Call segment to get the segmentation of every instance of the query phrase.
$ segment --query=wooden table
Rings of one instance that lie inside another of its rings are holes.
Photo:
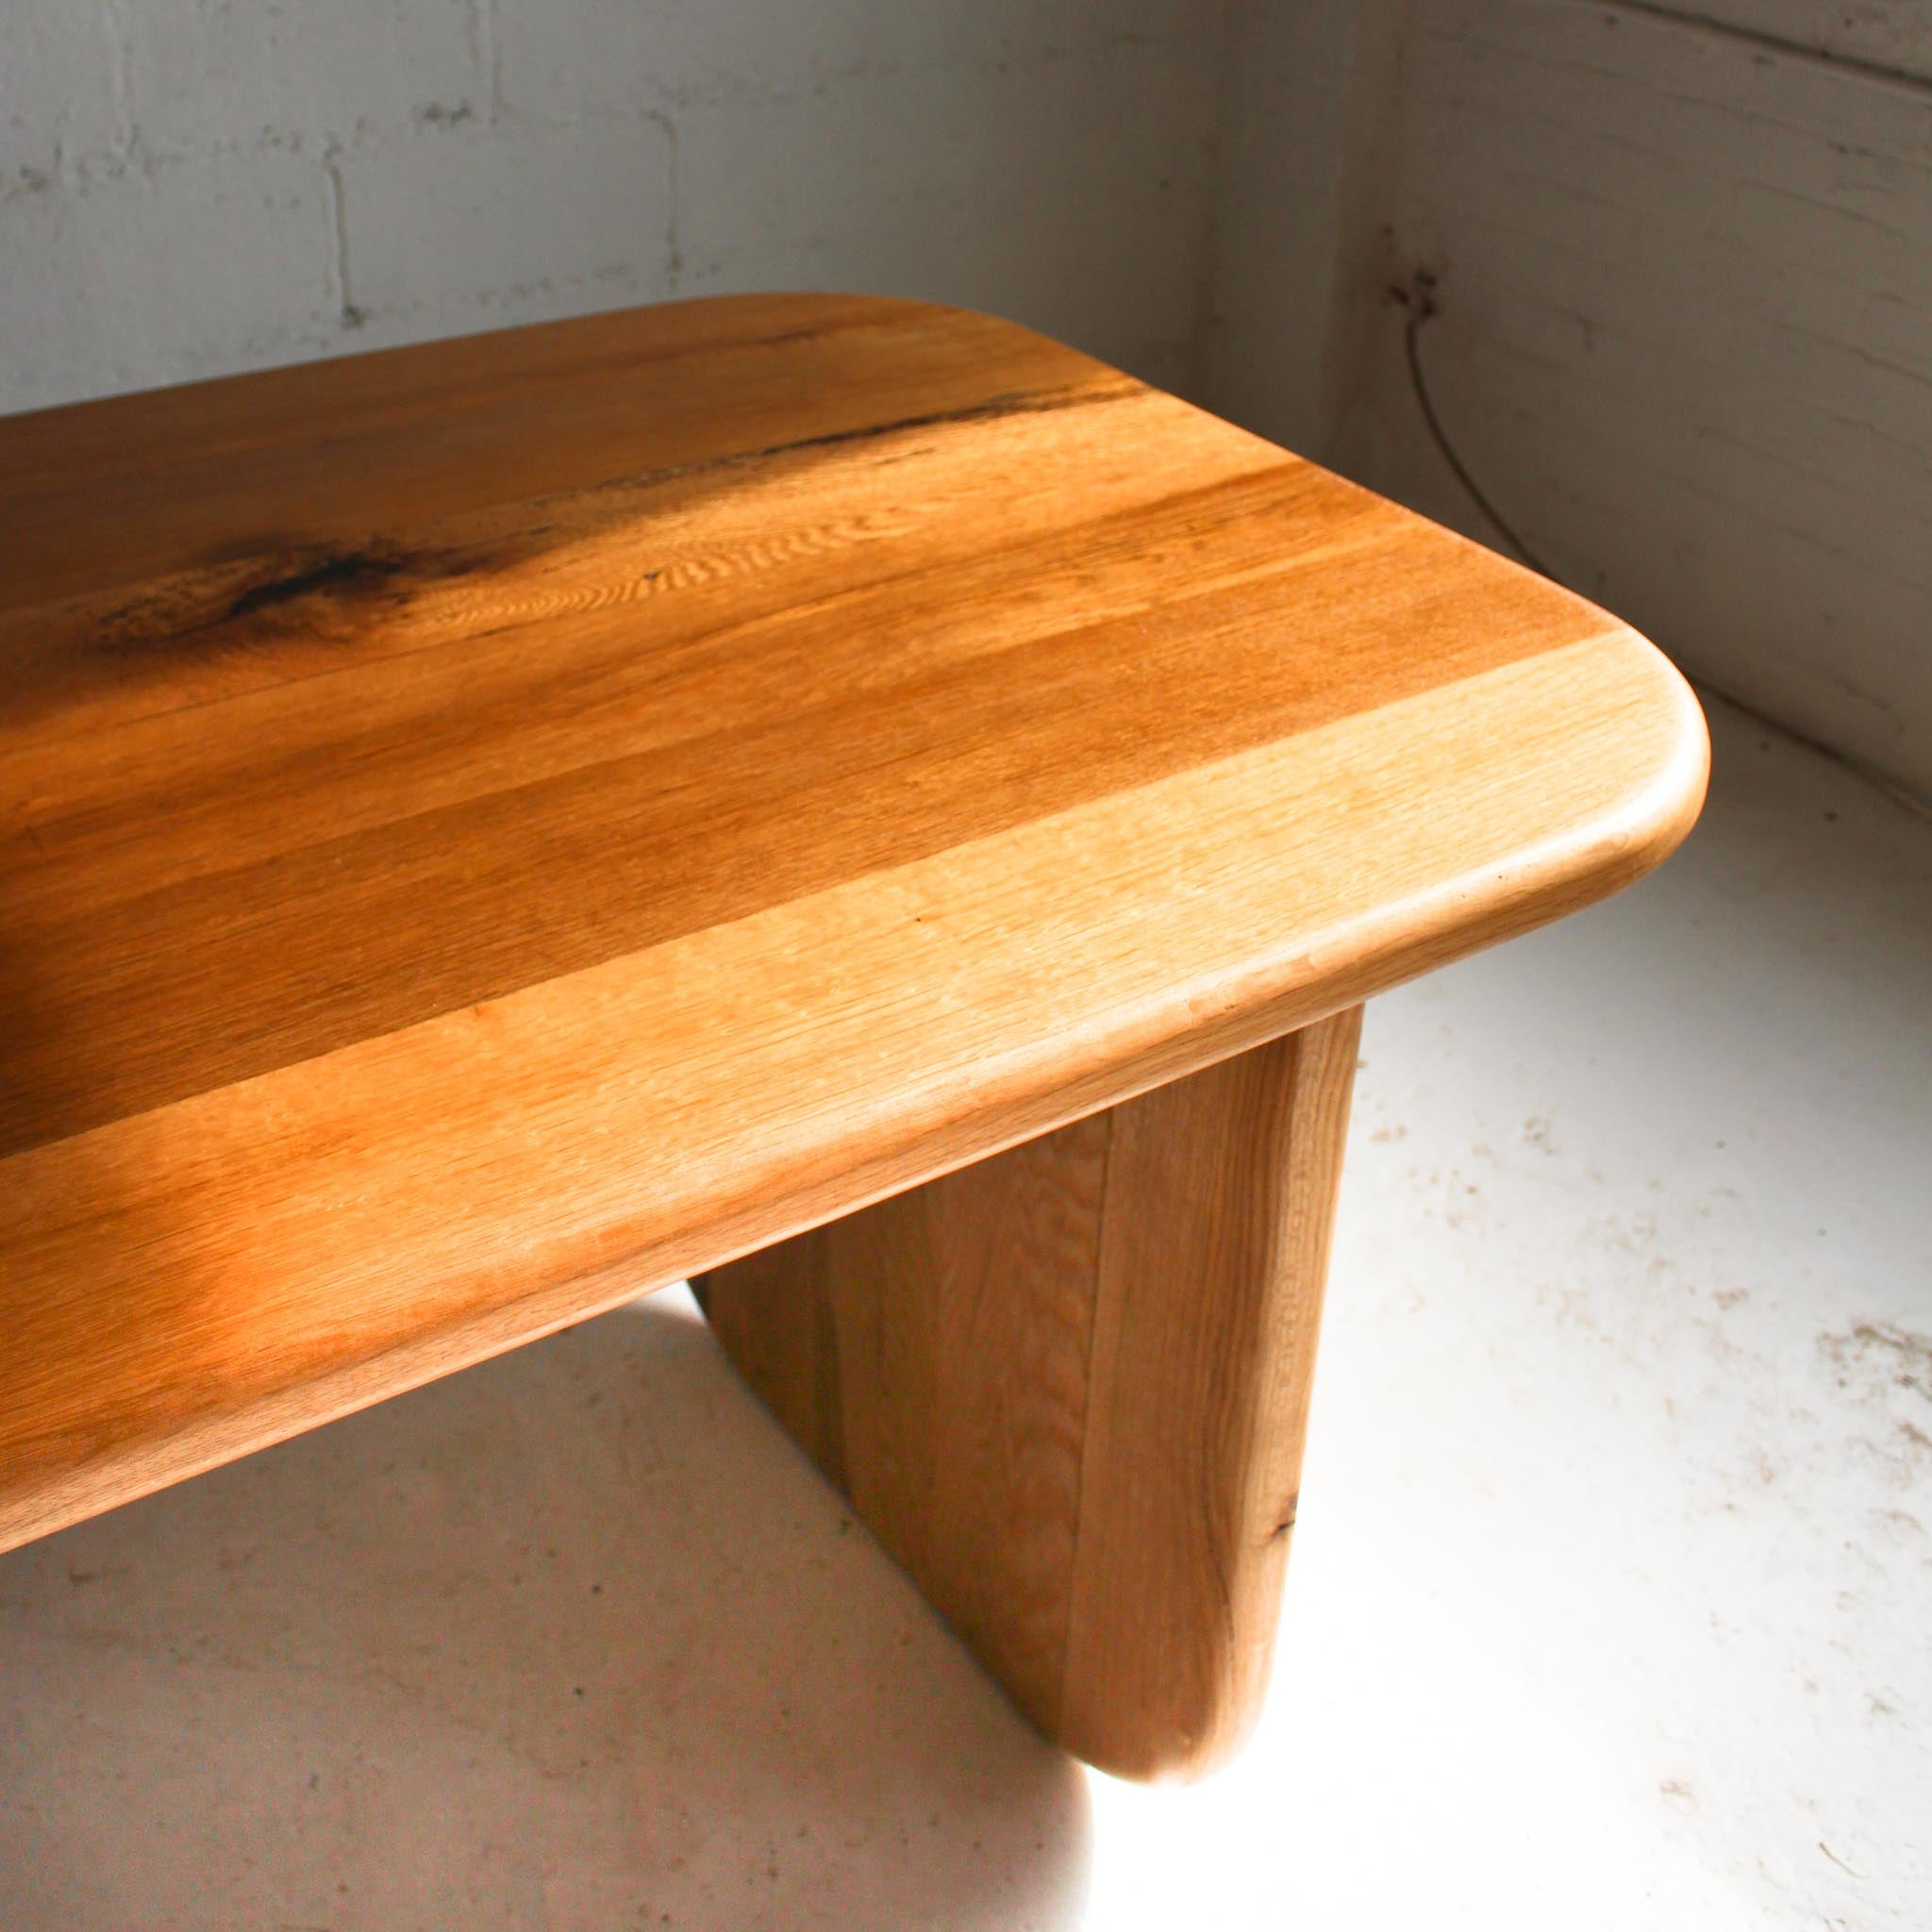
[[[983,316],[883,300],[778,296],[691,302],[56,409],[0,422],[0,1545],[32,1537],[691,1274],[731,1357],[1027,1712],[1081,1756],[1133,1775],[1197,1772],[1227,1751],[1259,1694],[1290,1525],[1360,1004],[1377,991],[1604,896],[1661,860],[1699,809],[1707,749],[1694,700],[1651,646],[1591,606],[1277,449],[1053,342]]]

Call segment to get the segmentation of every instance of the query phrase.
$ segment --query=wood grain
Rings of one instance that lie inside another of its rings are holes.
[[[1356,1008],[708,1275],[699,1285],[712,1326],[743,1374],[1041,1729],[1091,1762],[1129,1777],[1198,1776],[1226,1757],[1251,1724],[1263,1691],[1295,1502],[1332,1215],[1361,1013]]]
[[[1613,890],[1663,858],[1694,816],[1705,774],[1702,720],[1670,667],[1603,613],[1244,434],[1010,325],[911,304],[769,296],[601,317],[0,421],[0,1543],[31,1535],[1094,1112]]]

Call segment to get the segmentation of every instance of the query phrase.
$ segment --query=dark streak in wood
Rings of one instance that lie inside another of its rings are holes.
[[[239,621],[258,611],[325,592],[331,595],[386,590],[404,570],[402,559],[366,550],[327,555],[322,560],[256,585],[232,600],[225,615],[227,621]]]

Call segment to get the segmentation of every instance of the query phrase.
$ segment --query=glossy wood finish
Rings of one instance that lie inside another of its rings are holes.
[[[1355,1008],[720,1271],[698,1284],[712,1325],[746,1377],[1041,1729],[1091,1762],[1129,1777],[1202,1774],[1244,1737],[1264,1687],[1295,1503],[1327,1249],[1361,1015]]]
[[[1591,607],[1218,422],[1037,337],[988,319],[882,301],[778,296],[680,305],[77,407],[0,424],[0,1542],[27,1537],[1011,1145],[1358,1002],[1374,990],[1601,896],[1657,863],[1695,815],[1706,755],[1695,704],[1651,648]]]

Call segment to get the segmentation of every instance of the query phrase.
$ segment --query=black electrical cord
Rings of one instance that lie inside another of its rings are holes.
[[[1541,559],[1507,520],[1478,484],[1451,443],[1437,414],[1421,365],[1419,339],[1424,325],[1437,312],[1425,288],[1411,301],[1404,334],[1406,355],[1413,392],[1424,422],[1438,451],[1474,505],[1520,560],[1536,573],[1557,582],[1556,573]]]

